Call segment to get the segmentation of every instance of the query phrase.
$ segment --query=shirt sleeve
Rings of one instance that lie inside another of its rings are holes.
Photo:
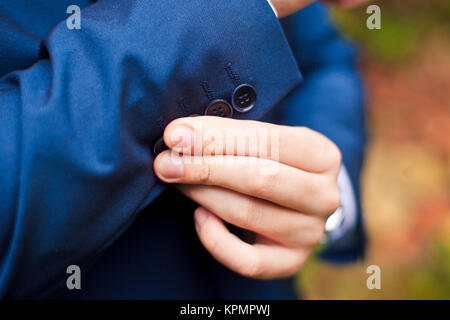
[[[265,0],[235,0],[185,1],[109,0],[99,2],[82,11],[81,29],[68,30],[65,21],[57,25],[42,42],[41,57],[31,68],[11,72],[0,79],[0,230],[0,298],[42,297],[66,283],[66,267],[73,264],[86,268],[127,229],[142,209],[152,201],[165,187],[157,181],[152,169],[153,145],[162,135],[165,125],[173,119],[191,114],[202,114],[212,98],[230,98],[235,87],[244,82],[253,85],[258,95],[257,105],[249,112],[234,115],[239,119],[258,119],[289,92],[302,78],[278,21]]]
[[[357,201],[350,177],[344,165],[342,165],[338,177],[338,185],[341,197],[341,206],[327,219],[326,226],[327,236],[330,241],[334,241],[338,240],[344,236],[346,232],[356,227],[357,217]]]

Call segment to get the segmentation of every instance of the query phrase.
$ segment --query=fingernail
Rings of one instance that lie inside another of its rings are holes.
[[[172,146],[170,147],[174,150],[176,150],[181,151],[188,148],[192,145],[194,136],[194,133],[192,129],[186,126],[178,126],[171,132],[171,136],[170,139]]]
[[[195,215],[196,228],[197,228],[203,224],[204,222],[209,216],[210,215],[208,211],[201,207],[200,207],[196,210]]]
[[[162,177],[163,177],[170,180],[181,178],[183,174],[184,170],[184,166],[181,158],[172,153],[163,156],[158,165],[158,171]]]

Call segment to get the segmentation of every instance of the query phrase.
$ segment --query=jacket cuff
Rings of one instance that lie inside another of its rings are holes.
[[[266,0],[234,0],[186,1],[172,0],[158,1],[136,0],[109,0],[99,2],[83,10],[81,30],[68,30],[65,22],[61,22],[47,37],[42,46],[42,56],[50,58],[55,73],[62,75],[52,85],[66,96],[70,96],[74,105],[85,105],[88,100],[93,107],[80,110],[79,118],[86,119],[92,118],[92,113],[107,114],[118,123],[123,123],[130,137],[147,147],[152,158],[155,144],[161,139],[165,126],[174,119],[193,115],[204,115],[208,105],[215,99],[223,99],[232,102],[236,88],[247,83],[256,91],[256,103],[253,108],[244,112],[234,111],[233,119],[259,119],[293,89],[302,80],[297,64],[280,24]],[[158,187],[151,191],[141,208],[145,206],[161,192]],[[79,84],[73,87],[66,87],[67,82]],[[154,175],[151,184],[158,180]]]

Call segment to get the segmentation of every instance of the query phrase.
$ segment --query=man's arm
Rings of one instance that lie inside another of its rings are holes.
[[[42,59],[29,69],[13,72],[0,79],[0,223],[0,297],[14,298],[44,296],[65,282],[67,266],[74,264],[87,268],[103,250],[119,237],[134,220],[138,212],[162,191],[152,170],[153,144],[161,137],[166,124],[177,117],[203,113],[210,100],[217,98],[229,99],[238,83],[250,83],[258,94],[258,104],[248,113],[235,113],[235,118],[246,119],[259,118],[300,80],[298,69],[276,18],[266,1],[257,0],[239,1],[178,1],[112,0],[100,2],[82,11],[82,30],[68,30],[63,21],[49,34],[42,47]]]

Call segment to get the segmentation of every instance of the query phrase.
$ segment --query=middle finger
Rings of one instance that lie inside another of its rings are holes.
[[[258,198],[264,199],[288,208],[308,214],[321,215],[327,215],[336,210],[340,202],[338,189],[333,187],[333,181],[329,176],[311,173],[270,160],[246,157],[224,156],[192,157],[179,157],[176,153],[166,150],[155,159],[154,166],[155,172],[160,179],[169,183],[199,184],[219,186]]]

